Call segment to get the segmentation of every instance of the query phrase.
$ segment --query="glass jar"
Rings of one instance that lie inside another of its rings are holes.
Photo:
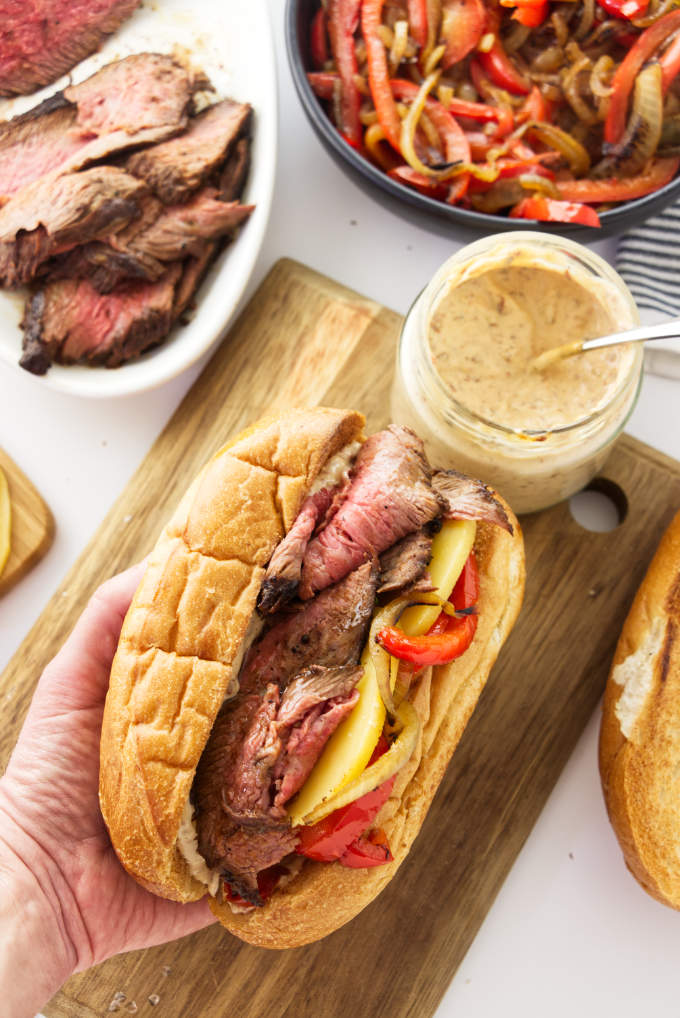
[[[513,364],[515,333],[504,347],[505,389],[495,389],[498,402],[511,407],[515,419],[509,424],[495,418],[494,385],[498,386],[498,364],[492,363],[507,337],[501,334],[508,316],[505,298],[500,299],[498,309],[484,312],[497,331],[483,348],[479,332],[474,332],[475,322],[469,283],[493,272],[481,283],[510,278],[507,271],[520,267],[538,295],[526,312],[540,316],[541,306],[561,307],[565,323],[553,319],[555,337],[546,340],[548,347],[590,337],[571,333],[566,320],[579,301],[569,299],[569,292],[583,298],[577,324],[584,332],[596,322],[600,325],[592,335],[623,330],[640,324],[636,305],[624,282],[605,260],[574,241],[530,231],[520,231],[487,237],[461,249],[445,263],[415,301],[403,322],[391,399],[392,420],[411,427],[424,441],[430,462],[438,468],[453,468],[488,482],[506,498],[516,513],[528,513],[555,504],[582,488],[600,469],[635,405],[641,381],[643,356],[641,343],[608,348],[607,374],[593,369],[593,362],[582,368],[573,363],[604,354],[604,350],[574,357],[560,393],[545,386],[557,385],[557,376],[531,371],[529,361]],[[475,363],[474,377],[450,366],[448,379],[442,371],[448,356],[433,356],[433,317],[440,351],[453,344],[465,314],[473,314],[466,323],[472,330],[461,352]],[[448,331],[442,325],[441,308],[450,308],[455,313]],[[473,396],[485,395],[486,409],[473,408]],[[529,288],[518,295],[517,307],[529,300]],[[557,291],[563,286],[570,288],[557,304]],[[580,371],[585,371],[588,385],[579,382]],[[523,416],[532,426],[522,426]]]

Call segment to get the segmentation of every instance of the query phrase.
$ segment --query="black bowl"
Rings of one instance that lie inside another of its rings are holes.
[[[680,197],[680,175],[662,188],[644,197],[624,203],[600,214],[601,228],[563,223],[554,224],[482,213],[437,201],[393,180],[350,147],[340,136],[308,82],[307,73],[312,68],[309,50],[309,28],[312,17],[319,6],[319,0],[287,0],[285,28],[287,55],[297,93],[312,127],[331,156],[360,186],[368,185],[372,195],[392,211],[448,237],[457,236],[463,231],[475,236],[502,231],[534,229],[563,236],[568,235],[584,242],[590,242],[620,233],[642,222]]]

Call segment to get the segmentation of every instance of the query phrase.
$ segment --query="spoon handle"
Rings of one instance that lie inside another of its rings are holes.
[[[583,342],[581,350],[585,351],[627,342],[645,341],[659,339],[671,339],[680,337],[680,319],[674,318],[652,326],[640,326],[629,330]]]

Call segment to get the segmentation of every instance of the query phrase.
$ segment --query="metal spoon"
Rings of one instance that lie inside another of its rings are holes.
[[[531,367],[538,371],[542,371],[557,361],[577,354],[604,347],[632,342],[643,342],[659,339],[669,339],[680,338],[680,318],[673,318],[659,324],[651,326],[641,326],[625,331],[593,339],[577,341],[561,345],[546,351],[532,360]]]

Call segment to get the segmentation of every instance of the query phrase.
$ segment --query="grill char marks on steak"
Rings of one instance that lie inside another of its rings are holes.
[[[34,374],[44,374],[53,362],[65,364],[80,362],[115,367],[161,343],[189,306],[204,275],[217,252],[217,242],[202,241],[194,247],[195,254],[163,266],[163,275],[152,282],[130,278],[118,281],[114,290],[101,294],[88,279],[68,277],[53,279],[34,293],[27,304],[22,323],[24,333],[20,365]]]
[[[295,596],[300,580],[303,557],[308,544],[316,527],[330,507],[333,495],[325,488],[306,498],[290,530],[276,548],[269,562],[257,602],[257,609],[264,614],[270,614],[280,609],[283,604]]]
[[[76,277],[88,279],[99,292],[108,293],[128,278],[155,281],[164,274],[169,262],[202,255],[206,247],[206,241],[231,236],[252,211],[253,207],[218,201],[213,190],[205,189],[184,205],[165,208],[152,197],[146,199],[142,217],[105,241],[97,241],[78,248],[68,255],[55,261],[50,267],[50,278]]]
[[[411,587],[424,576],[431,556],[432,537],[422,529],[403,538],[380,556],[380,584],[377,594],[388,594],[392,595]]]
[[[50,272],[54,278],[73,276],[87,278],[97,290],[104,293],[109,292],[125,279],[136,278],[151,281],[158,279],[166,271],[168,263],[202,253],[206,241],[229,236],[252,214],[253,206],[243,206],[236,202],[227,203],[218,199],[216,189],[204,188],[186,203],[167,207],[151,196],[145,200],[145,208],[140,219],[133,221],[124,229],[106,240],[83,245],[53,266]]]
[[[182,273],[175,289],[173,312],[173,320],[180,320],[184,312],[189,309],[195,294],[217,251],[217,243],[205,243],[198,255],[187,258],[182,263]]]
[[[432,485],[441,503],[444,518],[455,519],[485,520],[498,526],[512,534],[513,528],[503,507],[492,491],[482,482],[452,470],[434,472],[432,479]]]
[[[328,524],[309,544],[304,556],[299,594],[304,599],[310,598],[354,569],[364,560],[379,555],[408,534],[418,530],[441,515],[440,503],[430,484],[431,475],[421,440],[409,429],[399,426],[392,426],[386,430],[376,433],[364,443],[354,464],[353,475],[341,505]]]
[[[282,614],[250,650],[240,676],[241,688],[247,690],[260,688],[271,680],[281,684],[313,664],[334,667],[341,664],[355,665],[367,636],[376,593],[378,573],[377,563],[367,562],[298,610]]]
[[[0,39],[0,95],[5,96],[27,94],[55,80],[98,49],[108,35],[114,32],[139,6],[140,0],[98,0],[75,4],[70,0],[15,0],[3,5],[3,30]]]
[[[204,84],[169,56],[143,52],[109,64],[81,83],[70,86],[26,113],[0,125],[0,202],[17,193],[24,187],[43,177],[53,178],[60,174],[75,170],[125,149],[161,141],[184,130],[195,89]]]
[[[45,288],[35,293],[28,303],[22,324],[24,335],[21,366],[35,374],[44,374],[52,362],[64,364],[82,362],[113,367],[159,343],[167,334],[175,318],[175,292],[181,281],[183,269],[182,264],[174,263],[159,281],[152,283],[132,282],[121,287],[114,294],[101,295],[85,280],[66,279],[49,283]]]
[[[11,287],[30,281],[51,256],[125,225],[139,214],[141,198],[145,191],[145,185],[120,169],[112,167],[95,167],[84,172],[68,174],[51,181],[44,178],[29,185],[0,209],[0,285]]]
[[[246,137],[241,137],[236,141],[221,173],[219,183],[220,195],[223,201],[234,201],[240,199],[250,166],[250,140]]]
[[[263,691],[241,692],[221,710],[200,761],[193,789],[197,817],[198,847],[209,866],[229,875],[242,893],[249,892],[250,897],[257,894],[257,872],[278,862],[296,848],[297,837],[287,821],[283,804],[301,787],[334,729],[351,710],[359,695],[354,688],[363,669],[354,667],[325,668],[314,666],[296,677],[281,697],[277,683],[268,683]]]
[[[179,136],[136,153],[127,159],[126,168],[134,175],[140,177],[165,204],[171,205],[185,201],[192,192],[203,186],[220,167],[224,166],[232,148],[241,136],[249,131],[252,112],[250,105],[224,99],[190,119],[186,130]]]

